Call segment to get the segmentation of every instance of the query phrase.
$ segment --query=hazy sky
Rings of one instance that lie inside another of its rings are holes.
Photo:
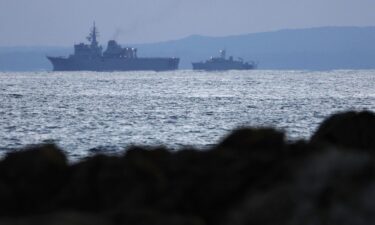
[[[95,20],[101,34],[100,40],[103,45],[110,39],[115,38],[121,43],[137,43],[152,42],[176,39],[194,34],[218,36],[276,30],[287,28],[299,28],[323,26],[375,26],[375,0],[0,0],[0,46],[33,45],[69,46],[84,40],[90,27]]]

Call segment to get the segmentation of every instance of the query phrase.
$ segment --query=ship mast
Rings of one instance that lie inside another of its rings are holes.
[[[98,45],[97,38],[99,35],[99,34],[96,27],[95,22],[93,24],[93,28],[92,28],[88,37],[87,38],[88,41],[91,42],[91,47],[97,47]]]

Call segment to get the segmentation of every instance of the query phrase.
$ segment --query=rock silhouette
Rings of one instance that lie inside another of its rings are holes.
[[[375,149],[375,115],[370,112],[347,112],[334,115],[324,121],[309,141],[286,142],[283,133],[270,128],[242,128],[231,133],[210,150],[188,149],[172,151],[162,147],[154,148],[131,147],[122,156],[96,155],[71,164],[59,148],[52,144],[32,146],[9,154],[0,161],[0,224],[130,224],[134,225],[169,224],[203,225],[252,224],[375,224],[375,159],[373,153]]]
[[[375,140],[374,136],[375,132],[375,118],[373,113],[368,111],[363,111],[361,112],[349,112],[337,114],[332,116],[323,122],[317,131],[312,137],[312,142],[324,142],[330,144],[347,148],[354,148],[358,149],[371,150],[375,151]]]

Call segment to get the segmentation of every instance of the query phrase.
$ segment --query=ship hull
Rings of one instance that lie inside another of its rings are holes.
[[[196,70],[215,71],[235,70],[251,70],[256,68],[254,65],[250,64],[239,63],[233,62],[225,63],[227,62],[213,63],[199,62],[197,63],[192,63],[193,69]]]
[[[71,57],[67,58],[59,57],[47,57],[53,65],[53,71],[114,71],[161,71],[178,70],[179,58],[111,58],[99,57],[91,59],[83,59]]]

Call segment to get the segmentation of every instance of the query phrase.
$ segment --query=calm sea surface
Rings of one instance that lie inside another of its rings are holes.
[[[55,142],[65,150],[71,158],[83,157],[96,152],[118,152],[130,145],[165,145],[175,149],[191,146],[204,148],[216,143],[233,129],[240,126],[272,126],[284,131],[289,139],[309,138],[322,120],[334,112],[349,110],[368,110],[375,111],[375,70],[353,71],[332,71],[320,72],[298,71],[256,71],[235,71],[211,73],[188,71],[162,72],[122,72],[110,73],[78,72],[64,73],[52,72],[20,73],[6,72],[0,73],[0,154],[31,144],[46,142]]]

